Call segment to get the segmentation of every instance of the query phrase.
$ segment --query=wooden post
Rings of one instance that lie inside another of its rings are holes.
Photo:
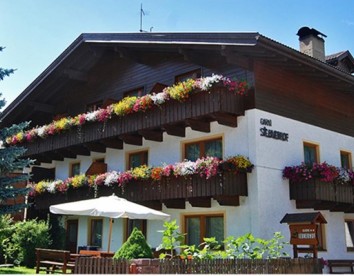
[[[109,234],[108,246],[107,251],[109,254],[110,250],[111,238],[112,232],[113,218],[110,218]]]

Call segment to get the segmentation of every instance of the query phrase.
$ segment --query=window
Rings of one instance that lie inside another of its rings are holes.
[[[70,175],[71,177],[77,175],[81,174],[80,173],[80,164],[79,162],[77,163],[72,163],[71,166],[70,171]]]
[[[127,169],[132,169],[136,167],[138,167],[145,164],[146,166],[148,163],[148,151],[138,151],[140,152],[129,153],[128,158],[128,162]]]
[[[320,162],[319,161],[319,156],[318,145],[308,143],[304,143],[304,162],[307,164],[311,164]]]
[[[354,251],[354,219],[352,220],[345,220],[345,232],[346,242],[347,250],[350,251]]]
[[[133,96],[137,97],[141,97],[141,96],[145,95],[144,87],[140,87],[126,92],[124,93],[124,97],[129,97],[127,96],[133,97]]]
[[[199,158],[208,156],[215,157],[222,159],[223,155],[222,154],[222,139],[220,136],[220,138],[205,140],[190,143],[186,143],[184,149],[184,159],[187,159],[191,161],[195,161]]]
[[[340,153],[341,163],[341,167],[347,169],[351,169],[352,165],[351,164],[351,153],[349,152],[341,151]]]
[[[102,101],[96,101],[98,102],[91,103],[86,106],[86,112],[90,112],[95,111],[102,107]]]
[[[325,237],[325,228],[324,224],[318,224],[317,232],[318,242],[319,240],[318,249],[319,250],[325,251],[326,250]]]
[[[196,79],[201,77],[201,69],[197,69],[186,73],[180,74],[182,75],[177,75],[175,78],[175,83],[186,81],[188,79]]]
[[[96,246],[100,248],[102,247],[102,236],[103,220],[101,219],[91,219],[90,231],[89,240],[89,245],[92,246]]]
[[[206,215],[191,215],[185,216],[185,222],[186,242],[189,245],[194,245],[198,246],[203,242],[203,238],[208,237],[206,238],[215,237],[217,241],[221,244],[224,239],[224,218],[222,214],[216,215],[208,214]]]
[[[129,237],[134,228],[135,227],[142,232],[145,237],[146,237],[146,226],[147,222],[146,220],[138,219],[127,219],[125,234],[125,239],[126,241]]]

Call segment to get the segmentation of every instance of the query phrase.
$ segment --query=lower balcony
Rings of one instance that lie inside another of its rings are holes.
[[[46,193],[35,196],[35,208],[38,210],[48,209],[50,205],[92,198],[99,196],[107,196],[113,193],[128,200],[156,209],[162,209],[162,203],[168,208],[184,209],[187,201],[194,207],[211,207],[211,198],[217,200],[220,205],[235,206],[239,206],[239,196],[248,196],[247,181],[247,173],[243,172],[236,173],[229,171],[225,171],[214,176],[208,179],[203,178],[198,175],[182,176],[163,177],[160,181],[132,181],[123,188],[116,186],[109,187],[104,185],[98,186],[96,190],[87,186],[74,189],[70,189],[65,193],[60,193],[52,194]]]
[[[333,182],[324,182],[317,179],[310,180],[298,183],[294,183],[290,180],[290,199],[296,200],[296,207],[299,209],[308,208],[312,208],[316,210],[325,210],[343,212],[354,213],[354,186],[347,184],[348,185],[336,184]]]

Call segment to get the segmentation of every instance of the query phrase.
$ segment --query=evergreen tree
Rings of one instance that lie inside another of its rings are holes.
[[[127,240],[115,254],[113,258],[116,259],[128,259],[149,258],[153,258],[153,253],[151,248],[147,243],[145,238],[141,231],[140,231],[135,226],[131,234]]]
[[[11,127],[0,129],[0,215],[15,213],[25,208],[26,204],[7,204],[7,200],[15,199],[20,196],[24,196],[28,193],[28,188],[16,188],[14,185],[19,182],[27,181],[30,177],[25,174],[18,174],[14,175],[11,173],[19,172],[21,173],[25,167],[30,165],[32,161],[28,159],[21,158],[27,149],[15,146],[7,146],[5,143],[5,139],[9,136],[16,134],[21,131],[29,125],[29,122],[24,122],[17,125],[12,125]],[[0,82],[7,76],[11,75],[14,71],[14,69],[4,69],[0,67]],[[6,103],[4,99],[0,99],[0,109],[2,109]],[[5,48],[0,47],[0,52]],[[0,98],[2,95],[0,92]]]

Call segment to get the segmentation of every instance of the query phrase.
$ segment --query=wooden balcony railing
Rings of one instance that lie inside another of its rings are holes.
[[[311,179],[313,180],[306,181],[299,183],[292,183],[290,180],[290,199],[296,200],[296,205],[298,209],[305,208],[312,208],[318,210],[343,211],[341,212],[354,212],[354,187],[348,184],[348,185],[337,184],[332,182],[323,182],[317,179]]]
[[[175,100],[170,100],[159,107],[156,106],[145,112],[140,112],[127,115],[122,117],[114,116],[106,121],[105,123],[97,122],[86,123],[79,128],[75,128],[53,136],[49,136],[44,139],[38,138],[23,145],[27,148],[26,156],[39,157],[40,155],[49,159],[56,160],[56,158],[69,157],[73,158],[77,154],[87,154],[91,150],[105,153],[106,147],[123,148],[123,143],[138,145],[142,145],[142,138],[161,142],[163,137],[162,133],[166,132],[169,134],[183,137],[185,134],[185,127],[189,126],[193,129],[205,132],[210,132],[210,122],[217,121],[221,124],[233,127],[237,127],[237,116],[244,114],[244,96],[233,94],[223,87],[216,87],[208,92],[201,92],[194,94],[184,102],[179,102]]]
[[[211,207],[211,197],[218,201],[220,205],[224,205],[239,206],[239,196],[248,196],[247,181],[247,173],[224,172],[207,179],[203,178],[198,175],[193,175],[185,177],[165,177],[159,181],[132,181],[123,188],[117,186],[113,187],[109,187],[104,185],[97,187],[96,193],[93,188],[84,187],[68,190],[66,194],[59,193],[55,194],[40,194],[35,197],[35,205],[36,209],[47,209],[50,205],[92,198],[95,196],[109,196],[113,193],[128,200],[157,209],[161,209],[163,203],[169,208],[177,208],[181,209],[185,208],[185,202],[188,201],[192,206],[199,207]]]

